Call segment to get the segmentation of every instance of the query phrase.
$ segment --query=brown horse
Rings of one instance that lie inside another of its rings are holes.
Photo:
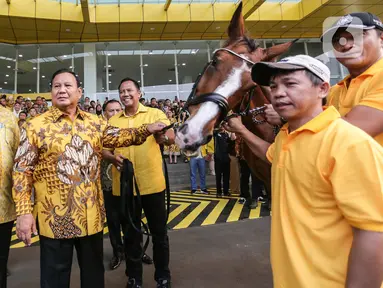
[[[185,151],[194,151],[200,146],[206,143],[211,139],[214,129],[225,117],[230,109],[242,113],[242,121],[249,130],[270,143],[274,141],[274,128],[262,119],[255,119],[262,116],[250,113],[254,107],[262,107],[269,102],[266,96],[268,92],[267,88],[259,86],[251,80],[251,69],[254,63],[261,61],[275,61],[276,57],[287,51],[294,41],[264,49],[259,47],[256,41],[246,36],[245,31],[244,19],[242,13],[242,3],[240,3],[231,20],[228,30],[229,38],[223,47],[215,51],[211,62],[208,63],[198,78],[186,104],[191,117],[176,131],[176,143]],[[271,191],[271,171],[270,166],[253,155],[249,148],[245,146],[243,155],[255,175],[264,182],[268,193]]]

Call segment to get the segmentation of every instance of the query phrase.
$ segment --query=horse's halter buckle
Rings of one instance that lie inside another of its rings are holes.
[[[223,120],[227,120],[227,115],[229,111],[228,99],[222,95],[215,93],[207,93],[196,97],[196,90],[199,83],[202,77],[206,71],[213,61],[209,61],[205,66],[202,72],[198,76],[194,84],[191,92],[184,106],[183,110],[188,112],[188,107],[200,104],[206,102],[212,102],[218,105],[221,112],[221,115],[217,122],[216,126],[218,126]],[[249,109],[252,95],[252,91],[251,93],[246,108],[242,111],[237,113],[233,113],[230,117],[239,116],[246,116],[250,114],[252,117],[252,121],[256,124],[262,124],[266,122],[266,120],[258,120],[257,116],[264,113],[266,106],[258,107],[253,109]],[[218,48],[213,53],[213,58],[218,51],[224,51],[229,53],[237,57],[246,62],[252,66],[256,64],[255,63],[242,55],[235,52],[229,49],[225,48]],[[243,99],[240,106],[242,106],[244,98]]]

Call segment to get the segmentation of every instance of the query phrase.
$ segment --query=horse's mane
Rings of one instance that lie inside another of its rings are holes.
[[[249,49],[250,51],[248,52],[254,52],[258,47],[259,49],[259,44],[256,40],[251,38],[247,36],[243,36],[234,42],[230,42],[230,40],[228,40],[224,43],[224,47],[231,45],[236,46],[245,44]]]

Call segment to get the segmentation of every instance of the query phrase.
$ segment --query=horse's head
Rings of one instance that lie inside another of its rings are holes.
[[[186,150],[194,151],[200,146],[209,142],[212,136],[214,127],[218,125],[224,119],[228,112],[240,104],[242,99],[247,92],[256,85],[251,78],[251,69],[254,63],[261,61],[272,61],[278,56],[287,51],[293,42],[286,43],[265,49],[258,46],[256,41],[245,36],[245,30],[244,19],[242,13],[242,3],[240,3],[231,20],[228,30],[228,34],[229,38],[223,47],[214,51],[212,59],[206,66],[196,81],[192,91],[186,103],[185,109],[188,109],[190,116],[188,120],[177,130],[176,141],[180,148]]]

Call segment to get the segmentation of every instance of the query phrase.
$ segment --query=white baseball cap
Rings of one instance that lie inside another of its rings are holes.
[[[277,62],[259,62],[254,65],[252,69],[252,77],[253,81],[260,85],[265,86],[269,86],[271,77],[281,70],[289,70],[293,71],[298,70],[304,70],[306,69],[324,81],[329,83],[331,74],[329,68],[325,64],[318,60],[314,58],[307,55],[297,55],[295,56],[287,57]]]

